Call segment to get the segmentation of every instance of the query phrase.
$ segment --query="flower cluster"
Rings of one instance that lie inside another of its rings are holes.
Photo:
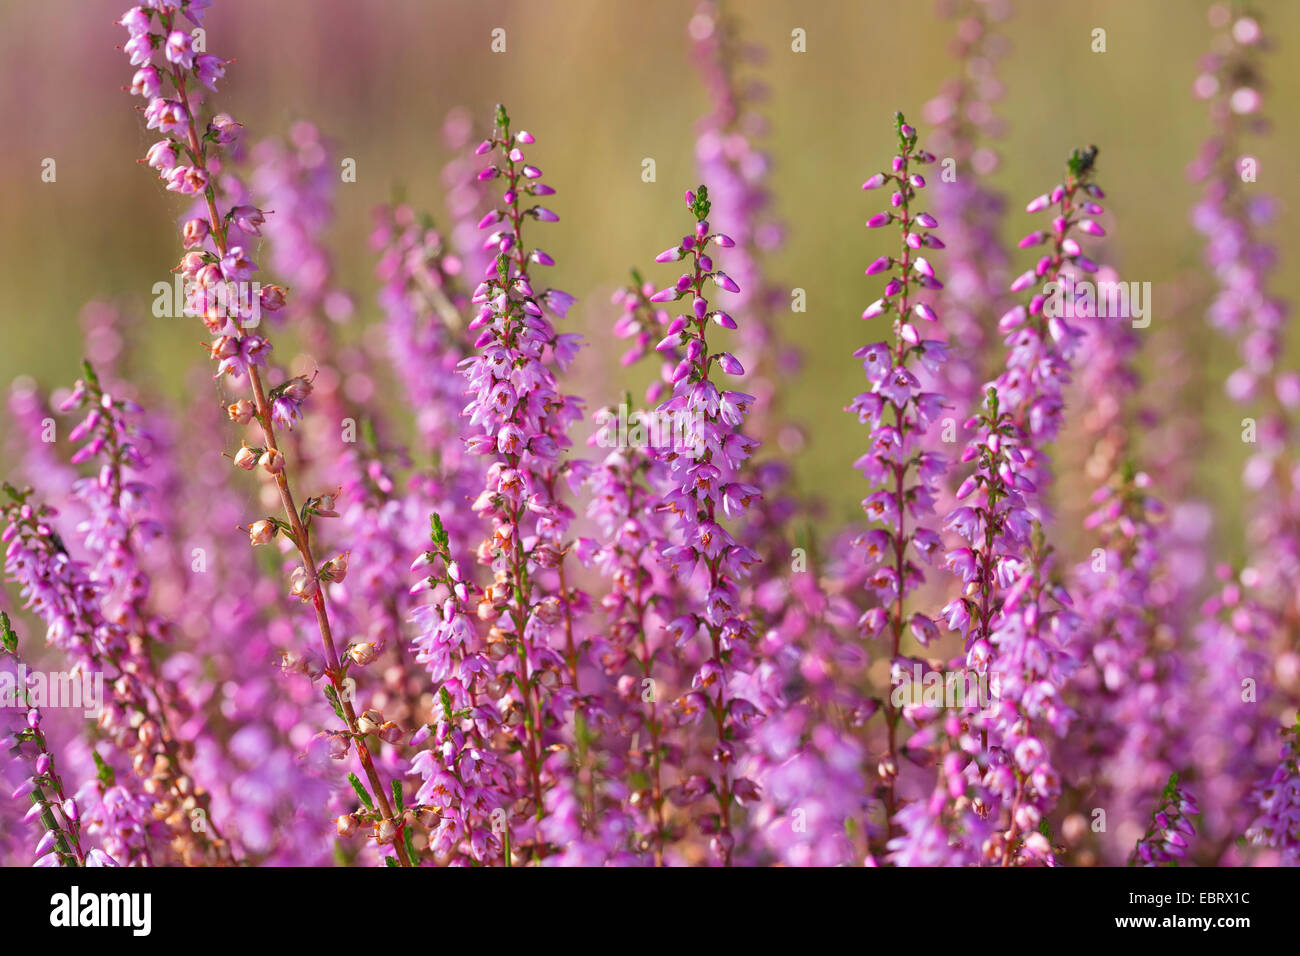
[[[100,850],[92,850],[88,856],[81,846],[80,810],[76,799],[67,793],[41,727],[43,719],[40,708],[32,704],[29,687],[23,686],[16,702],[23,706],[22,725],[7,738],[9,752],[18,760],[31,760],[30,773],[11,794],[12,800],[30,796],[31,807],[23,821],[38,818],[44,830],[33,853],[37,866],[54,866],[102,865],[113,862]],[[0,610],[0,656],[18,657],[18,639],[7,613]]]
[[[1275,848],[1279,853],[1282,864],[1289,866],[1300,866],[1300,722],[1288,732],[1280,762],[1267,783],[1260,787],[1255,797],[1260,814],[1246,831],[1246,836],[1253,844]]]
[[[1179,785],[1178,774],[1174,773],[1170,777],[1163,792],[1161,803],[1153,813],[1150,824],[1144,836],[1137,842],[1129,861],[1130,865],[1154,866],[1172,864],[1186,857],[1189,838],[1195,836],[1195,829],[1190,818],[1200,813],[1199,808],[1187,790]]]
[[[1009,137],[998,115],[1005,0],[942,0],[956,20],[952,76],[928,92],[926,139],[901,114],[873,151],[868,235],[887,242],[860,255],[874,292],[863,346],[825,370],[866,381],[842,392],[803,375],[797,358],[831,322],[774,273],[784,235],[765,138],[760,54],[717,0],[698,0],[684,26],[709,102],[691,140],[701,185],[684,193],[690,227],[602,305],[586,305],[541,279],[555,259],[535,242],[532,225],[559,221],[530,134],[497,106],[482,140],[465,110],[446,113],[434,169],[446,201],[435,213],[349,177],[351,149],[305,118],[245,148],[242,125],[210,104],[233,62],[208,52],[207,0],[143,0],[119,19],[150,144],[143,162],[178,200],[179,276],[153,312],[202,321],[209,339],[174,395],[147,366],[155,337],[125,298],[88,304],[81,317],[88,360],[69,390],[15,381],[0,516],[7,595],[0,596],[0,787],[0,862],[56,866],[979,866],[1300,864],[1300,757],[1295,426],[1300,380],[1284,368],[1286,309],[1267,287],[1278,262],[1246,138],[1262,132],[1264,27],[1254,15],[1211,9],[1220,37],[1194,83],[1214,128],[1191,173],[1205,190],[1192,216],[1207,245],[1207,283],[1179,282],[1169,316],[1202,307],[1239,352],[1226,389],[1243,413],[1249,531],[1236,541],[1231,511],[1211,507],[1195,457],[1215,442],[1200,363],[1155,375],[1201,344],[1168,342],[1120,309],[1118,260],[1083,247],[1109,231],[1094,146],[1071,153],[1063,180],[1025,208],[1044,220],[1019,242],[1032,258],[1014,279],[1002,241],[1004,202],[988,180]],[[812,474],[796,409],[815,390],[836,396],[867,430],[852,521],[835,521],[835,477]],[[339,182],[374,206],[372,282],[348,255],[347,213]],[[600,223],[581,201],[573,253],[583,267]],[[840,256],[840,221],[828,215],[814,237]],[[657,246],[625,219],[618,235],[651,255]],[[19,646],[18,632],[44,633],[46,647]]]

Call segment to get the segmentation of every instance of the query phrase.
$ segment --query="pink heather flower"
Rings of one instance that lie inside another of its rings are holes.
[[[1190,818],[1201,812],[1187,790],[1178,784],[1178,773],[1172,773],[1163,793],[1162,801],[1153,813],[1151,822],[1145,834],[1135,845],[1129,860],[1130,865],[1151,866],[1175,864],[1186,857],[1189,842],[1197,834]]]
[[[132,80],[131,90],[132,94],[141,96],[147,99],[152,99],[161,93],[162,83],[159,73],[153,66],[145,66],[136,72]]]
[[[195,74],[200,82],[212,92],[216,92],[216,81],[224,77],[226,63],[217,57],[208,54],[204,54],[197,57],[194,62]]]
[[[137,6],[128,10],[117,23],[128,31],[131,37],[135,37],[148,33],[152,25],[151,14],[141,6]]]
[[[148,129],[157,129],[164,134],[182,134],[189,119],[189,112],[179,101],[158,97],[150,101],[145,111]]]
[[[175,146],[170,140],[162,140],[152,145],[146,155],[146,162],[152,167],[158,169],[164,173],[169,170],[175,165],[177,157]]]
[[[186,69],[190,68],[194,61],[191,38],[189,34],[183,30],[174,30],[168,35],[163,47],[167,61]]]
[[[146,32],[142,32],[131,36],[122,49],[127,55],[132,66],[142,66],[148,64],[152,58],[154,43],[154,36]]]

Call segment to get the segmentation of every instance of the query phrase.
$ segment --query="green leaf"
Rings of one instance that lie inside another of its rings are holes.
[[[401,781],[398,779],[392,779],[391,785],[393,800],[396,810],[400,811],[404,809],[403,800],[403,795]]]
[[[388,867],[398,867],[399,864],[395,857],[385,857],[385,865]]]
[[[696,191],[694,200],[689,208],[698,221],[706,219],[711,208],[711,203],[708,199],[708,191],[705,185],[701,184]]]
[[[1085,149],[1075,149],[1069,158],[1067,165],[1070,175],[1077,180],[1083,180],[1090,174],[1095,163],[1096,157],[1099,151],[1096,146],[1090,146]]]
[[[403,836],[408,858],[414,866],[417,858],[417,853],[414,844],[412,827],[408,826],[403,828]]]
[[[1171,800],[1176,797],[1179,777],[1178,772],[1172,772],[1166,785],[1163,792],[1163,797],[1167,800]]]
[[[366,808],[373,811],[374,805],[372,798],[355,773],[348,773],[348,779],[359,798]]]
[[[335,714],[340,721],[346,722],[337,694],[333,686],[328,683],[324,685],[324,694],[327,700],[330,704]]]
[[[449,541],[449,537],[437,512],[431,512],[430,516],[431,534],[431,541],[440,548],[445,549]]]
[[[10,654],[16,654],[17,646],[17,635],[13,630],[8,614],[0,610],[0,629],[4,647]]]

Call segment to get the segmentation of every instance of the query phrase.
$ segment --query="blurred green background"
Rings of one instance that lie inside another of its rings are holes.
[[[439,135],[445,113],[460,104],[485,121],[498,101],[539,140],[529,153],[559,192],[551,204],[563,222],[546,228],[545,247],[556,258],[555,283],[581,298],[571,320],[599,351],[583,364],[607,370],[589,380],[619,391],[608,294],[634,264],[665,282],[673,270],[647,263],[683,230],[682,188],[694,184],[694,128],[708,104],[685,38],[693,2],[442,0],[329,0],[217,0],[207,19],[207,51],[234,59],[216,102],[246,125],[249,141],[284,132],[295,118],[313,120],[357,166],[357,182],[340,185],[332,243],[343,287],[354,290],[364,317],[375,315],[369,209],[401,188],[412,202],[444,218],[437,176],[447,156]],[[117,301],[142,316],[147,334],[135,362],[165,391],[179,393],[202,336],[197,323],[149,318],[150,286],[166,276],[180,253],[173,224],[183,204],[135,161],[153,140],[123,88],[134,72],[118,49],[126,35],[115,23],[127,2],[6,0],[0,4],[0,217],[0,384],[26,373],[46,384],[70,384],[81,356],[77,313],[89,298]],[[858,315],[880,286],[861,271],[891,240],[861,227],[878,200],[859,191],[860,182],[890,156],[892,113],[899,108],[914,119],[955,67],[947,49],[954,23],[936,18],[930,2],[750,2],[729,4],[746,40],[767,47],[772,188],[790,239],[769,265],[777,283],[808,290],[808,313],[789,316],[784,332],[806,350],[806,375],[783,399],[809,429],[810,445],[797,463],[801,485],[831,501],[835,519],[854,517],[862,490],[850,467],[865,438],[843,407],[861,386],[860,366],[850,353],[867,339]],[[1188,211],[1198,194],[1183,172],[1207,130],[1205,107],[1189,93],[1198,60],[1212,41],[1204,3],[1185,0],[1115,0],[1061,3],[1020,0],[1002,28],[1013,47],[999,67],[1008,92],[998,110],[1010,126],[993,184],[1010,198],[1009,240],[1031,228],[1023,202],[1057,182],[1068,150],[1092,142],[1101,147],[1099,174],[1113,218],[1109,254],[1125,280],[1179,285],[1192,299],[1175,332],[1202,368],[1209,446],[1200,450],[1202,490],[1216,501],[1230,549],[1238,513],[1241,411],[1223,398],[1220,385],[1234,354],[1203,322],[1206,280]],[[1280,49],[1267,57],[1266,112],[1280,122],[1258,147],[1259,187],[1281,198],[1279,293],[1294,301],[1298,274],[1285,268],[1300,251],[1286,225],[1300,195],[1292,164],[1299,144],[1290,119],[1300,86],[1287,41],[1300,34],[1300,2],[1270,2],[1253,7]],[[1157,292],[1152,332],[1174,322]],[[792,53],[789,36],[796,26],[807,32],[807,53]],[[507,53],[489,50],[494,27],[507,29]],[[1091,53],[1091,30],[1107,30],[1107,53]],[[642,158],[657,160],[657,183],[641,182]],[[45,157],[57,161],[57,182],[40,181]]]

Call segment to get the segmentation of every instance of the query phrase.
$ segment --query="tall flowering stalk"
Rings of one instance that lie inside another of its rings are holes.
[[[946,564],[960,580],[963,593],[942,609],[949,628],[961,632],[968,650],[977,644],[985,649],[1008,584],[1014,576],[1031,535],[1033,518],[1024,496],[1035,488],[1017,469],[1025,462],[1022,434],[1017,430],[1012,412],[1005,409],[995,385],[988,387],[984,408],[966,424],[975,429],[975,436],[963,452],[963,462],[976,461],[976,469],[955,492],[959,503],[948,515],[944,525],[970,544],[947,552]]]
[[[1079,372],[1078,393],[1086,404],[1083,425],[1092,445],[1085,467],[1089,477],[1100,479],[1083,526],[1098,533],[1090,559],[1075,568],[1072,581],[1084,624],[1081,630],[1080,667],[1072,680],[1080,721],[1066,746],[1077,744],[1070,762],[1094,806],[1105,805],[1113,819],[1129,822],[1188,756],[1181,729],[1189,722],[1186,654],[1190,643],[1178,640],[1177,608],[1192,598],[1167,571],[1169,543],[1163,527],[1167,512],[1150,475],[1135,465],[1132,426],[1138,419],[1153,425],[1156,413],[1134,405],[1140,378],[1134,365],[1140,341],[1128,315],[1113,315],[1100,303],[1082,303],[1077,311],[1088,336],[1088,360]],[[1118,281],[1109,268],[1098,272],[1100,282]],[[1123,842],[1126,826],[1114,828]]]
[[[34,706],[27,687],[14,688],[14,700],[2,702],[7,706],[23,707],[22,728],[9,736],[9,749],[16,759],[31,761],[31,772],[11,795],[14,800],[29,797],[32,806],[24,820],[39,818],[43,831],[34,851],[37,866],[71,866],[102,865],[107,860],[102,851],[93,848],[89,854],[82,848],[79,806],[75,798],[67,793],[42,728],[43,717],[39,707]],[[18,660],[18,639],[7,613],[0,611],[0,657],[7,655]]]
[[[464,385],[456,367],[465,358],[466,344],[460,341],[471,310],[468,292],[443,235],[426,216],[423,220],[410,205],[377,207],[370,245],[381,253],[375,272],[382,285],[377,300],[384,311],[388,356],[413,412],[422,450],[433,457],[434,469],[447,480],[466,484],[474,478],[472,464],[459,444]]]
[[[1237,343],[1240,366],[1226,378],[1225,392],[1253,417],[1242,420],[1242,439],[1254,444],[1241,478],[1249,493],[1245,520],[1251,565],[1241,580],[1254,594],[1244,596],[1240,607],[1203,627],[1207,687],[1221,682],[1223,697],[1216,701],[1215,714],[1227,722],[1240,708],[1238,690],[1229,686],[1228,676],[1256,679],[1265,672],[1267,650],[1293,658],[1300,608],[1293,582],[1300,573],[1300,491],[1296,471],[1296,412],[1300,407],[1300,373],[1283,369],[1289,307],[1269,290],[1270,275],[1277,265],[1277,249],[1263,234],[1278,213],[1277,199],[1258,190],[1257,159],[1245,152],[1249,137],[1267,133],[1271,125],[1262,113],[1267,86],[1261,56],[1272,44],[1255,13],[1219,3],[1210,7],[1210,26],[1220,30],[1213,53],[1201,58],[1193,95],[1207,102],[1212,130],[1187,172],[1203,186],[1203,199],[1192,211],[1192,224],[1205,238],[1205,260],[1215,279],[1215,295],[1207,311],[1208,323]],[[1259,790],[1269,787],[1268,764],[1257,752],[1267,719],[1253,701],[1249,711],[1231,725],[1235,744],[1225,748],[1216,741],[1208,745],[1210,779],[1204,786],[1211,817],[1220,806],[1236,820],[1242,797],[1241,775],[1263,776]],[[1235,826],[1213,836],[1227,843]],[[1236,584],[1230,583],[1219,596],[1228,599]]]
[[[353,748],[364,771],[375,810],[373,814],[374,832],[379,841],[393,844],[399,865],[410,865],[387,788],[379,776],[349,693],[345,688],[346,670],[337,651],[323,585],[346,574],[346,556],[318,564],[309,539],[310,518],[319,513],[319,497],[309,498],[300,511],[295,499],[285,459],[277,444],[276,423],[282,419],[272,401],[301,402],[301,391],[291,379],[267,393],[261,374],[271,342],[252,331],[262,308],[271,311],[284,305],[283,291],[271,285],[251,296],[244,285],[258,268],[245,248],[228,242],[229,227],[265,217],[261,210],[236,207],[221,213],[208,161],[237,138],[239,125],[226,114],[218,114],[202,129],[198,117],[202,86],[215,92],[216,82],[224,76],[226,63],[214,55],[195,52],[190,32],[181,25],[180,16],[201,27],[207,3],[185,0],[180,5],[161,8],[132,7],[119,21],[131,36],[123,49],[137,69],[130,91],[148,100],[144,113],[149,129],[157,129],[165,137],[151,146],[145,161],[159,171],[169,190],[204,199],[208,216],[186,222],[187,253],[178,267],[192,288],[204,292],[200,306],[204,323],[216,337],[209,349],[221,375],[247,382],[250,396],[229,406],[230,417],[241,424],[257,421],[264,445],[254,448],[244,445],[234,463],[249,470],[259,465],[273,478],[286,518],[256,522],[250,532],[254,544],[269,541],[277,531],[285,533],[302,560],[291,576],[291,593],[313,607],[325,657],[324,675],[329,683],[327,695],[347,730],[336,737],[344,754]]]
[[[1052,476],[1046,448],[1059,432],[1073,357],[1083,332],[1066,320],[1061,282],[1080,270],[1091,274],[1099,269],[1070,234],[1073,229],[1099,236],[1105,232],[1091,217],[1103,211],[1094,201],[1104,195],[1091,181],[1097,149],[1076,150],[1068,160],[1066,181],[1027,205],[1029,213],[1055,208],[1050,228],[1029,233],[1021,242],[1021,248],[1047,244],[1050,250],[1009,286],[1012,293],[1034,290],[1027,305],[1016,306],[998,323],[1006,335],[1006,367],[992,385],[997,408],[1006,413],[1005,429],[975,439],[967,449],[968,460],[1000,447],[1007,436],[1014,440],[1017,467],[998,466],[1000,482],[1026,496],[1016,517],[1017,533],[1005,539],[1011,549],[998,557],[996,582],[988,575],[993,566],[981,561],[979,619],[982,630],[967,636],[967,661],[975,672],[987,675],[993,702],[979,717],[981,748],[974,762],[986,812],[999,828],[984,846],[985,860],[1002,865],[1055,862],[1052,848],[1037,828],[1061,794],[1061,779],[1046,742],[1052,735],[1063,737],[1075,714],[1064,700],[1063,687],[1078,663],[1069,647],[1081,622],[1068,592],[1052,575],[1052,553],[1039,520],[1026,530],[1023,522],[1042,515],[1041,497]],[[949,620],[962,625],[975,613],[965,597],[948,606]],[[960,507],[949,516],[961,522],[966,516]],[[973,488],[968,479],[957,495]]]
[[[947,564],[961,580],[962,594],[943,609],[949,626],[965,636],[965,667],[991,696],[979,710],[968,700],[963,722],[945,728],[937,740],[947,801],[934,797],[924,814],[911,809],[909,839],[895,844],[893,858],[902,863],[924,850],[924,841],[941,820],[953,827],[953,862],[1014,863],[1051,861],[1051,848],[1037,827],[1059,793],[1059,778],[1039,737],[1047,726],[1062,734],[1071,714],[1058,698],[1067,671],[1061,647],[1069,638],[1068,595],[1046,577],[1050,552],[1025,500],[1034,487],[1019,471],[1026,459],[1023,436],[994,386],[989,386],[984,410],[966,424],[976,432],[962,457],[976,461],[976,471],[956,490],[957,504],[946,525],[970,543],[947,553]]]
[[[1189,599],[1168,576],[1162,556],[1164,505],[1154,492],[1151,477],[1124,460],[1093,496],[1094,509],[1084,524],[1099,531],[1097,550],[1074,571],[1075,595],[1084,613],[1080,657],[1084,665],[1073,679],[1080,721],[1076,731],[1077,751],[1073,764],[1098,805],[1105,805],[1114,819],[1130,819],[1136,803],[1149,801],[1167,775],[1189,757],[1182,729],[1193,717],[1188,706],[1187,666],[1177,636],[1174,602]]]
[[[1192,212],[1192,224],[1205,238],[1204,258],[1215,280],[1215,295],[1207,311],[1208,323],[1237,343],[1240,365],[1225,381],[1225,392],[1245,410],[1256,409],[1259,420],[1243,423],[1254,445],[1243,473],[1243,483],[1251,493],[1248,514],[1249,545],[1260,557],[1253,562],[1262,576],[1262,597],[1285,612],[1284,620],[1292,634],[1300,620],[1300,607],[1292,583],[1300,574],[1300,493],[1295,474],[1296,413],[1300,406],[1300,374],[1284,368],[1289,307],[1269,290],[1270,275],[1278,264],[1276,246],[1262,234],[1278,213],[1277,201],[1257,186],[1257,159],[1246,153],[1248,137],[1267,132],[1270,124],[1263,114],[1265,84],[1260,55],[1271,47],[1258,18],[1249,13],[1235,14],[1224,4],[1215,4],[1210,11],[1211,26],[1224,30],[1216,40],[1216,52],[1203,57],[1192,92],[1207,102],[1212,130],[1188,171],[1192,179],[1202,184],[1203,196]]]
[[[1217,567],[1218,589],[1202,603],[1196,631],[1199,679],[1196,685],[1198,719],[1191,733],[1189,748],[1193,758],[1198,792],[1206,808],[1202,841],[1213,848],[1205,857],[1218,862],[1233,846],[1249,825],[1253,816],[1252,793],[1276,768],[1273,745],[1278,724],[1271,711],[1276,698],[1270,678],[1274,669],[1269,650],[1281,628],[1277,609],[1263,598],[1265,576],[1252,566],[1235,573],[1227,564]]]
[[[1268,780],[1259,786],[1253,798],[1258,810],[1258,815],[1246,831],[1246,839],[1254,845],[1271,848],[1277,852],[1283,865],[1300,867],[1300,718],[1296,724],[1286,730],[1280,762]]]
[[[685,441],[655,451],[668,470],[663,493],[664,508],[672,515],[677,542],[663,552],[666,562],[691,590],[694,606],[671,622],[668,629],[680,648],[702,631],[707,635],[709,657],[692,677],[692,689],[677,701],[689,723],[711,716],[717,741],[711,757],[715,768],[706,788],[716,799],[717,811],[702,820],[716,860],[730,866],[736,841],[732,828],[733,803],[744,803],[757,794],[754,781],[733,773],[746,739],[761,716],[753,702],[735,693],[733,679],[752,668],[752,628],[740,604],[739,585],[759,556],[739,543],[720,521],[742,516],[761,495],[760,489],[739,479],[757,444],[740,430],[754,401],[750,395],[718,388],[710,376],[715,365],[724,375],[743,376],[744,368],[730,352],[712,350],[706,334],[710,322],[733,330],[738,324],[726,311],[711,308],[705,289],[709,284],[728,292],[739,292],[739,285],[715,265],[709,247],[731,248],[735,242],[728,236],[710,231],[708,190],[703,184],[697,191],[686,191],[685,202],[695,220],[694,232],[656,257],[657,262],[687,261],[688,268],[673,285],[650,296],[652,302],[690,301],[691,313],[677,316],[669,325],[659,348],[680,350],[682,356],[673,373],[674,393],[655,410],[662,420],[681,422]]]
[[[834,594],[809,572],[790,574],[788,595],[781,601],[779,612],[768,617],[757,648],[761,659],[752,676],[750,692],[766,716],[752,738],[753,777],[762,789],[751,816],[771,853],[785,865],[806,866],[852,865],[862,861],[872,832],[870,817],[876,804],[868,787],[868,748],[858,728],[875,714],[878,704],[866,692],[868,657],[855,636],[856,607],[844,594]]]
[[[1066,181],[1026,205],[1027,213],[1052,212],[1049,228],[1031,231],[1019,243],[1021,248],[1047,247],[1032,267],[1019,275],[1010,285],[1011,293],[1031,292],[1028,304],[1014,306],[998,321],[1007,349],[1004,368],[994,382],[1006,408],[1012,411],[1015,423],[1024,435],[1026,460],[1022,471],[1041,495],[1045,492],[1051,476],[1047,446],[1056,438],[1062,424],[1065,386],[1070,382],[1072,361],[1083,336],[1082,328],[1069,321],[1074,312],[1063,305],[1074,302],[1073,276],[1096,273],[1100,266],[1086,255],[1072,231],[1100,237],[1106,232],[1092,217],[1104,211],[1095,200],[1104,198],[1104,192],[1091,181],[1098,150],[1091,147],[1074,151],[1068,160]]]
[[[420,729],[411,741],[416,747],[430,742],[413,757],[409,771],[423,780],[416,796],[429,836],[429,848],[437,862],[456,864],[471,862],[487,863],[498,858],[508,867],[519,844],[512,847],[509,820],[512,808],[523,792],[507,757],[494,746],[497,736],[517,732],[507,723],[520,724],[518,709],[510,706],[509,694],[515,677],[507,662],[511,651],[506,636],[495,627],[485,640],[476,627],[476,619],[496,617],[492,590],[481,591],[463,579],[461,565],[452,555],[450,537],[436,511],[431,516],[430,547],[414,561],[423,576],[413,590],[432,592],[434,600],[415,609],[412,618],[419,632],[414,642],[417,661],[424,666],[433,682],[436,722]]]
[[[557,222],[556,214],[542,205],[525,206],[526,200],[555,192],[541,181],[541,170],[525,161],[523,148],[536,140],[525,130],[513,131],[505,107],[497,107],[494,135],[478,146],[477,154],[500,153],[496,161],[481,170],[480,181],[503,180],[502,203],[483,217],[479,227],[492,230],[484,244],[497,250],[494,262],[472,297],[479,310],[469,326],[477,353],[461,362],[471,398],[465,409],[470,434],[466,441],[470,453],[492,458],[473,510],[490,523],[490,533],[478,550],[479,562],[490,567],[495,576],[480,616],[497,627],[508,643],[513,663],[503,663],[517,693],[521,719],[508,721],[518,739],[531,816],[540,822],[546,816],[546,793],[557,781],[546,751],[567,719],[578,689],[580,645],[577,619],[587,597],[566,583],[565,564],[572,511],[561,498],[561,482],[581,475],[565,457],[569,427],[582,416],[578,400],[559,393],[553,368],[565,368],[576,354],[578,336],[556,332],[545,312],[563,317],[574,299],[555,288],[535,293],[529,272],[532,265],[550,261],[524,245],[523,221]],[[549,595],[543,583],[553,574],[555,586]],[[545,853],[539,842],[533,852]]]
[[[157,837],[166,829],[155,821],[166,815],[162,805],[166,795],[145,787],[157,769],[167,774],[171,765],[159,747],[159,726],[150,706],[151,694],[140,674],[143,663],[140,644],[133,645],[123,629],[104,617],[98,598],[100,590],[84,562],[73,560],[53,526],[58,511],[46,505],[28,503],[28,493],[5,486],[10,501],[4,506],[5,530],[0,538],[6,545],[5,566],[11,580],[18,583],[24,606],[45,621],[47,642],[65,653],[73,664],[70,673],[79,679],[100,672],[112,680],[113,694],[97,720],[107,732],[106,758],[95,752],[101,778],[112,781],[112,800],[120,794],[125,813],[113,815],[114,821],[103,841],[110,857],[118,864],[153,865],[154,857],[146,831]],[[105,829],[93,809],[86,816],[87,823]],[[151,727],[142,735],[132,731],[132,722]],[[91,803],[103,804],[103,790],[91,798]],[[115,768],[124,769],[121,783],[116,783]],[[159,850],[159,862],[166,862],[166,855]]]
[[[608,580],[608,590],[600,602],[609,619],[604,637],[594,640],[594,655],[617,682],[617,696],[626,708],[619,721],[629,738],[623,774],[629,794],[636,794],[635,807],[638,832],[655,865],[663,865],[668,833],[664,775],[668,727],[658,688],[669,684],[664,670],[671,665],[671,649],[664,646],[663,627],[672,617],[663,570],[658,565],[658,555],[670,546],[658,491],[664,480],[665,467],[650,448],[632,443],[620,444],[618,412],[607,410],[607,421],[592,439],[594,444],[615,446],[593,469],[587,479],[591,497],[588,515],[596,522],[601,539],[587,543],[579,553]],[[628,289],[628,300],[635,303],[630,315],[648,321],[655,308],[638,289]],[[640,413],[625,412],[630,421]],[[633,680],[623,678],[630,669]]]
[[[1044,738],[1064,735],[1075,714],[1064,699],[1063,688],[1078,663],[1069,647],[1081,622],[1068,591],[1053,577],[1052,554],[1041,525],[1041,495],[1051,477],[1046,448],[1059,431],[1071,362],[1083,330],[1065,321],[1060,280],[1076,271],[1098,271],[1069,232],[1075,227],[1094,236],[1105,231],[1087,216],[1100,214],[1101,190],[1090,182],[1096,149],[1076,150],[1067,163],[1067,181],[1028,204],[1029,213],[1056,207],[1050,229],[1031,232],[1021,243],[1022,248],[1050,243],[1050,251],[1010,285],[1014,294],[1042,285],[1025,305],[1015,306],[1000,322],[1008,346],[1005,369],[989,387],[986,413],[967,424],[980,427],[962,457],[980,464],[956,492],[959,501],[980,490],[976,507],[958,504],[946,522],[974,546],[950,551],[947,563],[962,580],[965,592],[943,609],[950,626],[965,634],[968,667],[986,679],[993,701],[975,720],[980,743],[966,767],[983,815],[997,821],[995,833],[983,844],[983,859],[996,864],[1053,863],[1054,852],[1037,827],[1061,794],[1060,776]]]
[[[162,531],[148,504],[155,491],[145,480],[151,468],[143,450],[149,442],[134,420],[141,410],[133,401],[108,393],[88,363],[84,375],[60,407],[64,412],[78,409],[86,415],[69,433],[69,441],[81,445],[71,457],[72,465],[97,459],[101,467],[94,477],[75,480],[69,494],[87,516],[75,528],[88,561],[75,560],[54,525],[57,509],[28,501],[32,492],[5,487],[11,502],[4,506],[7,572],[21,585],[26,604],[47,624],[47,640],[68,655],[76,675],[105,674],[115,692],[98,718],[115,751],[103,765],[101,776],[113,782],[101,795],[116,807],[109,815],[119,823],[126,823],[120,808],[131,807],[130,831],[137,836],[107,845],[118,862],[226,863],[233,857],[212,816],[209,791],[193,778],[193,743],[180,739],[176,728],[189,714],[175,688],[159,672],[152,651],[170,628],[148,606],[150,583],[139,556]],[[108,802],[87,807],[86,821],[93,826]],[[165,835],[167,847],[150,847],[144,834]]]
[[[935,156],[917,147],[918,134],[899,113],[894,117],[899,149],[889,171],[875,174],[862,185],[867,191],[891,184],[890,211],[876,213],[866,223],[870,229],[898,223],[901,240],[898,255],[877,257],[866,269],[868,275],[891,273],[883,294],[862,313],[863,320],[892,314],[894,341],[872,343],[853,353],[862,361],[871,389],[858,395],[849,407],[870,430],[871,449],[855,463],[874,490],[862,503],[868,517],[884,526],[867,531],[857,543],[869,570],[867,585],[880,603],[863,617],[867,637],[888,636],[891,662],[898,657],[906,630],[925,646],[939,635],[933,619],[921,612],[906,613],[906,598],[925,579],[913,556],[931,562],[941,538],[923,523],[933,512],[938,480],[948,465],[942,454],[922,449],[922,440],[945,406],[944,396],[923,390],[916,372],[921,369],[937,370],[946,359],[947,347],[941,340],[923,338],[915,319],[937,324],[938,316],[925,300],[925,291],[943,288],[922,251],[943,248],[943,243],[929,231],[939,224],[929,213],[915,209],[919,191],[927,187],[924,177],[914,169],[934,162]],[[901,711],[891,702],[886,707],[887,748],[878,770],[890,821],[898,809],[896,786]]]
[[[152,661],[152,650],[170,637],[171,624],[158,616],[150,605],[151,581],[141,558],[165,532],[156,512],[157,490],[151,483],[156,468],[145,452],[152,440],[139,423],[143,409],[131,399],[109,393],[88,361],[82,377],[61,405],[61,410],[84,412],[85,416],[68,434],[69,441],[82,445],[71,457],[71,463],[98,461],[100,468],[94,478],[81,478],[72,486],[72,498],[82,503],[87,516],[76,528],[89,560],[88,574],[96,586],[101,618],[125,637],[125,647],[114,649],[114,664],[132,675],[124,680],[138,684],[136,704],[150,730],[140,742],[154,745],[154,778],[168,787],[167,798],[158,801],[167,811],[170,825],[183,833],[178,845],[189,844],[184,855],[198,861],[201,853],[215,860],[230,861],[230,852],[212,815],[209,791],[192,778],[192,741],[179,740],[176,725],[190,716],[190,707]],[[203,821],[190,840],[183,836],[185,824],[197,817]]]
[[[790,861],[852,859],[852,839],[843,838],[844,821],[859,819],[866,798],[854,784],[859,774],[844,769],[845,753],[860,751],[828,716],[828,701],[815,699],[825,684],[801,681],[798,663],[828,653],[838,638],[822,618],[834,601],[821,589],[819,578],[809,569],[810,521],[821,505],[795,488],[793,459],[806,445],[804,429],[789,417],[785,384],[800,371],[802,352],[782,329],[782,313],[800,306],[772,276],[771,265],[786,239],[787,225],[778,218],[771,183],[774,161],[762,144],[770,126],[761,106],[770,93],[752,67],[762,63],[767,51],[746,41],[738,16],[716,0],[701,0],[687,26],[694,60],[709,94],[709,109],[697,122],[696,167],[702,181],[709,183],[714,218],[725,223],[735,244],[728,252],[728,269],[740,289],[730,307],[747,318],[746,333],[735,345],[737,359],[746,369],[747,389],[755,398],[746,426],[765,452],[747,462],[741,481],[764,490],[737,533],[739,542],[760,556],[741,595],[761,636],[762,663],[746,678],[743,693],[765,712],[784,712],[783,721],[760,729],[741,772],[757,784],[762,794],[752,807],[750,834]],[[841,785],[834,793],[809,786],[818,768]],[[751,860],[761,847],[741,847]]]

